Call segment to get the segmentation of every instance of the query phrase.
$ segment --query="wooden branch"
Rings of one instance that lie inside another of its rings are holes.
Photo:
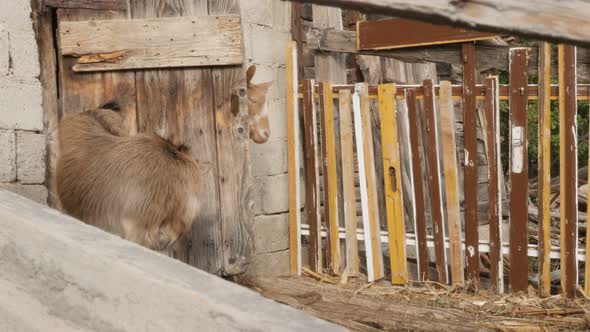
[[[108,10],[127,10],[127,2],[124,0],[43,0],[43,8],[51,7],[54,8],[62,8],[85,9]]]
[[[433,23],[450,24],[482,31],[499,32],[529,36],[556,42],[565,42],[580,45],[590,45],[590,31],[579,28],[585,25],[590,14],[590,3],[578,0],[565,0],[561,1],[547,0],[523,0],[519,1],[499,0],[462,1],[450,0],[416,0],[410,2],[406,0],[293,0],[301,2],[307,2],[361,10],[365,12],[377,12],[383,15],[388,15],[425,20]]]
[[[150,19],[66,22],[61,22],[59,26],[59,46],[63,55],[79,57],[78,62],[73,66],[74,71],[97,71],[170,67],[209,66],[242,64],[243,58],[240,19],[239,15],[225,15],[223,16],[179,17]]]
[[[398,59],[402,61],[415,63],[426,62],[444,63],[454,65],[462,65],[460,45],[452,45],[421,47],[393,50],[360,50],[356,47],[356,31],[337,31],[329,29],[321,29],[311,28],[306,35],[306,47],[313,50],[379,56]],[[508,70],[508,46],[476,45],[477,67],[478,71],[486,71],[491,69]],[[577,68],[577,75],[578,81],[590,81],[590,55],[587,49],[578,49]],[[538,52],[536,48],[530,50],[528,68],[529,74],[536,74],[538,70]],[[551,64],[554,69],[557,65],[557,50],[552,50]],[[552,70],[552,77],[557,77],[557,70]]]

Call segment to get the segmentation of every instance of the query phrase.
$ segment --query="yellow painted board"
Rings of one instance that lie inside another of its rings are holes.
[[[339,232],[338,209],[338,180],[335,135],[334,114],[333,95],[331,83],[325,82],[323,84],[323,119],[325,127],[323,144],[326,154],[325,154],[327,166],[327,183],[329,218],[326,222],[329,223],[330,251],[330,268],[333,273],[340,274],[340,251]]]
[[[449,249],[452,281],[454,285],[463,285],[464,281],[463,260],[461,236],[461,222],[459,192],[459,187],[455,129],[454,104],[452,97],[452,87],[450,82],[443,80],[440,84],[439,102],[441,127],[441,136],[443,155],[443,172],[445,184],[447,216],[449,236]]]
[[[346,248],[346,270],[348,276],[358,276],[359,272],[358,242],[357,235],[356,200],[354,177],[355,177],[354,166],[354,153],[353,142],[351,92],[348,90],[339,90],[340,129],[341,133],[340,138],[341,142],[343,195],[344,221],[346,236],[345,242]]]
[[[390,252],[391,280],[393,284],[406,284],[408,281],[408,274],[406,262],[406,246],[405,225],[402,192],[401,160],[396,117],[395,98],[396,87],[395,84],[383,84],[378,86],[379,111],[380,117],[383,158],[384,182],[386,209],[386,216],[388,228],[389,248]]]
[[[288,157],[289,219],[290,267],[291,275],[297,276],[301,275],[301,216],[300,205],[301,190],[299,173],[300,165],[299,167],[300,160],[299,147],[300,143],[299,136],[299,122],[298,99],[294,97],[298,95],[297,72],[297,51],[295,42],[289,42],[287,47],[286,62],[286,93],[287,113]]]

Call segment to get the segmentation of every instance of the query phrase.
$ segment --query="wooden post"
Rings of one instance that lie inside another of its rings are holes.
[[[475,48],[474,43],[464,43],[462,47],[463,67],[463,100],[464,122],[464,147],[465,151],[464,180],[465,214],[465,238],[466,272],[467,280],[473,283],[477,290],[479,286],[479,268],[480,260],[478,246],[479,241],[478,230],[478,187],[477,142],[477,126],[476,128],[477,116],[475,86],[476,65]]]
[[[510,287],[513,292],[526,291],[528,286],[528,259],[527,255],[528,239],[527,225],[528,221],[528,160],[527,137],[527,82],[528,76],[526,70],[527,66],[528,48],[512,48],[510,52],[510,130],[510,222]]]
[[[311,271],[322,273],[321,240],[321,221],[318,216],[319,205],[317,198],[317,181],[318,175],[317,173],[316,146],[317,148],[315,130],[316,124],[314,114],[315,110],[313,98],[314,92],[314,84],[313,80],[305,80],[302,87],[303,99],[304,135],[305,138],[304,143],[305,168],[306,176],[305,180],[306,200],[305,206],[310,230],[310,238],[309,259]]]
[[[359,169],[359,174],[363,220],[367,261],[368,281],[371,282],[382,278],[384,274],[383,269],[383,259],[380,239],[379,216],[376,193],[375,168],[372,141],[371,124],[369,110],[369,103],[368,88],[366,83],[359,83],[355,85],[355,92],[353,96],[353,104],[356,144]]]
[[[395,99],[396,89],[395,84],[384,84],[378,86],[378,92],[382,146],[383,154],[385,197],[388,229],[389,247],[390,253],[391,279],[393,284],[406,284],[408,281],[408,275],[406,263],[406,243],[404,213],[402,195],[402,188],[401,165],[400,148],[398,140],[398,131],[396,117]]]
[[[336,154],[336,150],[334,118],[333,96],[331,83],[324,82],[320,84],[320,99],[322,142],[322,151],[324,190],[324,214],[327,227],[329,254],[328,266],[331,272],[337,275],[340,274],[340,252],[338,206],[338,180]]]
[[[578,219],[578,204],[577,187],[578,183],[577,160],[577,131],[576,122],[577,112],[576,89],[576,50],[574,46],[559,44],[558,49],[559,79],[559,104],[560,126],[560,200],[561,222],[560,233],[561,255],[561,269],[562,273],[561,284],[564,294],[569,298],[574,298],[578,281],[577,253],[578,235],[577,223]]]
[[[359,272],[358,243],[357,236],[356,201],[355,195],[354,170],[354,152],[353,141],[352,118],[352,102],[350,90],[339,90],[339,97],[340,124],[341,136],[342,174],[344,220],[346,235],[346,268],[348,276],[357,276]]]
[[[449,235],[449,247],[451,271],[451,276],[453,285],[464,285],[464,280],[463,261],[462,256],[461,223],[457,159],[455,132],[454,101],[453,103],[451,82],[443,80],[440,84],[439,97],[439,101],[441,128],[443,171],[445,183],[447,220]]]
[[[424,94],[424,110],[426,118],[427,148],[428,169],[430,188],[430,197],[432,218],[434,233],[436,264],[439,282],[444,284],[448,284],[448,271],[445,244],[445,223],[443,211],[443,202],[441,190],[441,182],[440,162],[439,143],[437,125],[438,127],[438,117],[435,110],[434,89],[432,80],[424,80],[423,84]]]
[[[417,245],[416,249],[418,253],[417,255],[419,280],[424,280],[428,279],[428,262],[426,238],[425,203],[424,202],[424,191],[422,175],[422,164],[419,149],[419,129],[417,126],[416,89],[406,89],[405,94],[405,98],[407,103],[410,128],[410,139],[412,162],[412,175],[414,187],[414,194],[416,210],[415,213],[416,224],[415,231]]]
[[[550,100],[551,68],[551,44],[546,42],[541,42],[539,46],[539,53],[538,90],[539,96],[537,104],[538,106],[539,122],[538,129],[539,136],[538,141],[538,174],[539,184],[538,188],[539,224],[538,246],[539,258],[538,257],[539,291],[541,296],[546,297],[550,295],[551,283],[550,269],[551,265],[550,255],[551,245],[550,237],[551,229],[550,204],[551,194],[551,110]]]
[[[289,219],[290,269],[291,275],[299,276],[301,273],[301,217],[300,210],[301,206],[300,201],[300,177],[299,173],[300,167],[300,154],[299,149],[300,141],[299,136],[298,83],[297,72],[298,68],[297,63],[297,47],[295,42],[290,42],[287,47],[286,62],[286,82],[287,88],[286,92],[287,120],[288,150],[289,211]]]
[[[486,131],[487,139],[488,178],[488,216],[490,231],[490,276],[492,287],[499,293],[503,293],[503,266],[502,243],[502,213],[501,208],[502,204],[500,182],[501,171],[500,152],[500,112],[498,84],[498,77],[488,77],[486,80],[486,102],[485,107],[486,111],[487,133]]]

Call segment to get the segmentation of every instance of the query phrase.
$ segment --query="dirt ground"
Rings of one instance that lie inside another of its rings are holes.
[[[302,278],[262,278],[242,282],[264,296],[307,312],[318,317],[344,326],[353,331],[538,331],[590,331],[590,301],[581,295],[575,300],[568,300],[559,295],[541,299],[531,286],[528,294],[509,294],[500,295],[483,292],[474,294],[463,289],[449,287],[432,282],[413,283],[404,287],[392,286],[385,281],[375,284],[368,284],[365,280],[351,279],[345,284],[336,279],[300,277]]]

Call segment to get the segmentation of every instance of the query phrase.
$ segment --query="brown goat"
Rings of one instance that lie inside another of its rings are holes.
[[[61,121],[59,128],[59,153],[56,172],[56,185],[62,208],[73,217],[151,249],[165,250],[190,228],[199,210],[199,202],[195,195],[206,170],[192,159],[185,146],[181,145],[172,138],[167,140],[157,135],[145,135],[129,136],[121,114],[111,109],[102,108],[76,114],[68,115]]]

